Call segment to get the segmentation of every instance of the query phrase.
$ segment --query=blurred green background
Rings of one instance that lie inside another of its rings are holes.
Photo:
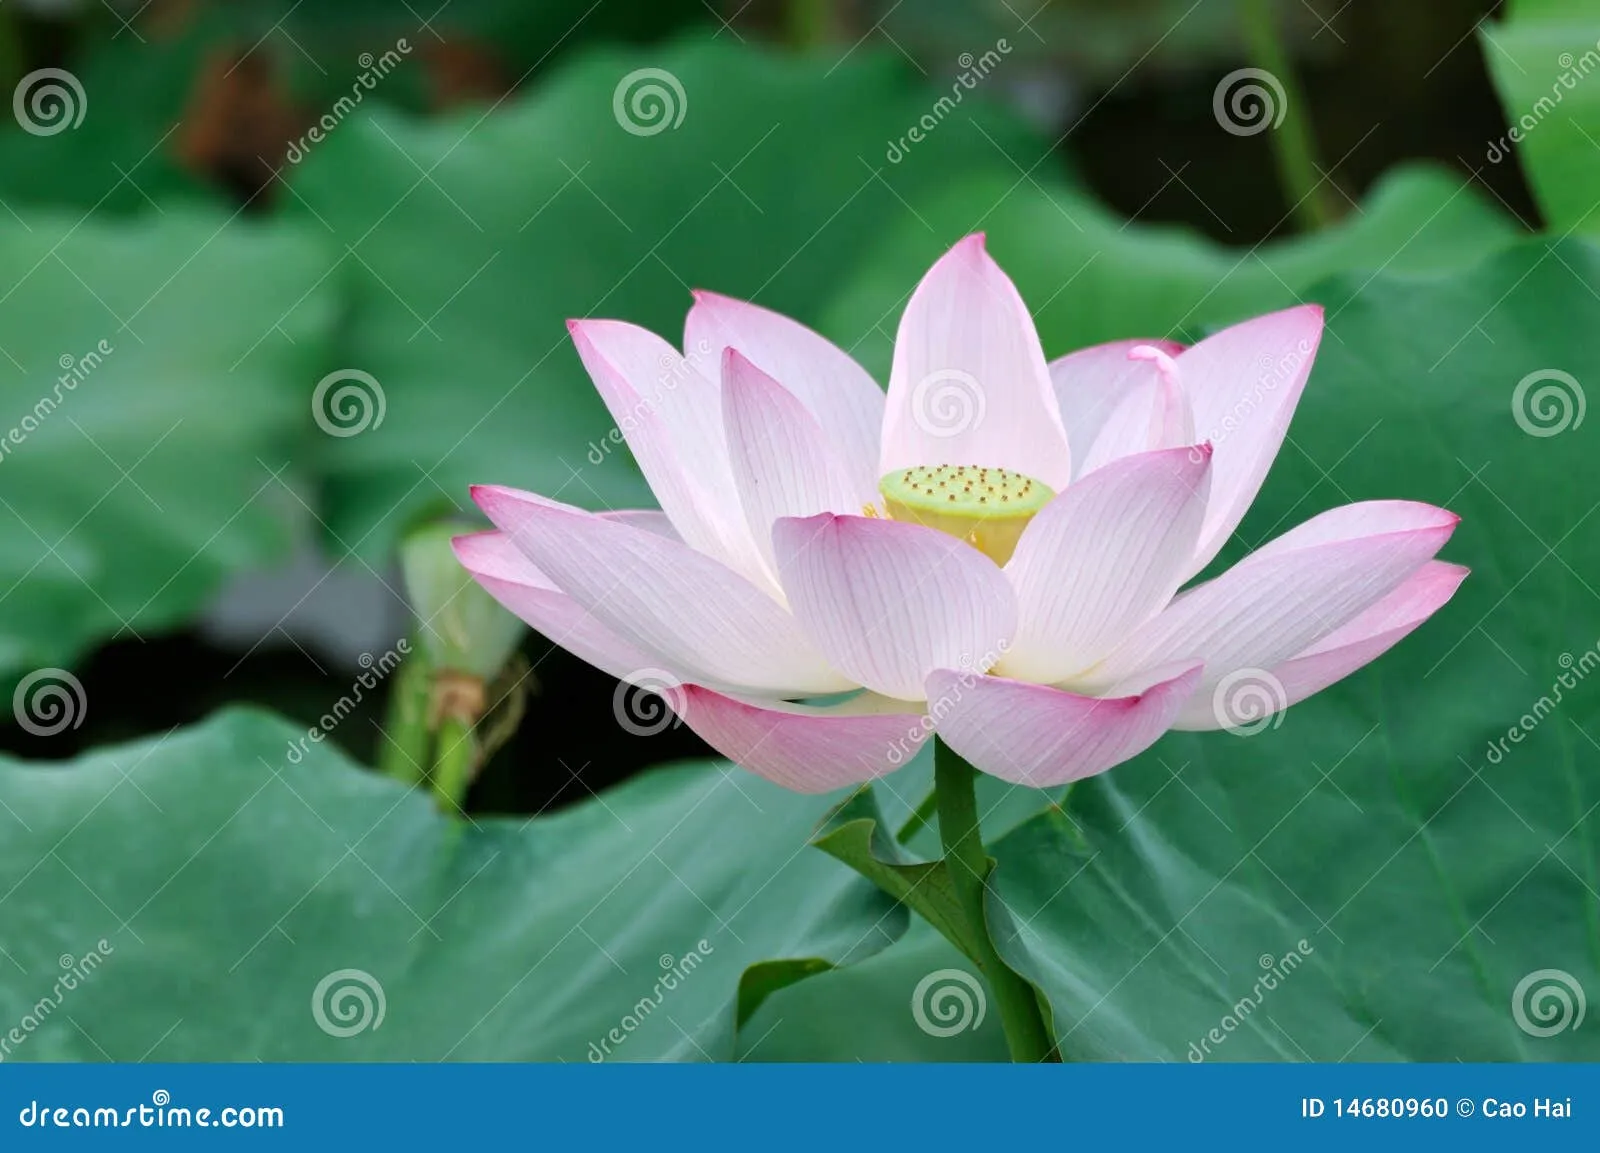
[[[1577,694],[1503,766],[1483,753],[1600,635],[1592,444],[1581,386],[1559,428],[1530,431],[1512,406],[1519,379],[1600,364],[1600,7],[1589,0],[1285,0],[434,0],[52,2],[0,6],[0,72],[15,94],[0,140],[0,674],[8,693],[43,671],[68,671],[82,689],[71,725],[0,725],[0,1022],[24,1013],[57,960],[109,940],[116,962],[22,1052],[30,1058],[581,1059],[671,961],[713,942],[707,976],[629,1038],[625,1058],[964,1059],[1003,1054],[995,1024],[945,1039],[918,1028],[905,1003],[920,978],[961,958],[805,840],[831,801],[792,797],[714,761],[685,727],[620,725],[618,685],[535,635],[522,641],[515,694],[519,715],[465,800],[465,826],[354,766],[384,758],[379,692],[301,760],[284,750],[412,627],[397,551],[409,529],[451,515],[476,524],[469,483],[514,484],[597,510],[652,503],[566,338],[566,317],[618,316],[676,339],[694,287],[754,300],[814,325],[885,380],[899,309],[929,262],[978,228],[1032,307],[1049,355],[1124,336],[1195,340],[1218,326],[1309,299],[1328,306],[1329,335],[1284,453],[1226,560],[1332,504],[1385,496],[1443,503],[1466,518],[1445,556],[1476,571],[1449,609],[1389,656],[1257,737],[1171,735],[1141,760],[1054,797],[993,788],[989,823],[1006,898],[1022,919],[1006,957],[1049,994],[1069,1056],[1178,1060],[1251,982],[1259,958],[1315,943],[1306,977],[1220,1051],[1224,1059],[1596,1059],[1594,1031],[1542,1038],[1516,1027],[1507,1005],[1522,973],[1555,967],[1600,990],[1600,866],[1591,837],[1600,689]],[[355,966],[384,977],[390,1022],[347,1043],[313,1027],[303,1002],[324,973]],[[903,820],[924,785],[921,763],[879,788],[886,819]],[[1272,74],[1253,112],[1225,84],[1239,68]],[[317,388],[331,377],[367,391],[336,413]]]

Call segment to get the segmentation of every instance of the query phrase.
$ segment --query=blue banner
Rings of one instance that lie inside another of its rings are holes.
[[[1246,1150],[1279,1140],[1292,1149],[1413,1149],[1419,1141],[1448,1143],[1453,1151],[1537,1142],[1541,1150],[1593,1144],[1600,1135],[1600,1078],[1594,1065],[1070,1065],[1060,1066],[440,1065],[376,1066],[238,1065],[6,1065],[0,1067],[0,1148],[9,1151],[72,1145],[163,1148],[192,1139],[215,1147],[232,1142],[300,1148],[416,1148],[491,1136],[538,1148],[578,1141],[600,1147],[695,1150],[810,1149],[846,1139],[853,1148],[880,1138],[914,1148],[946,1148],[969,1142],[1082,1147],[1098,1138],[1136,1149],[1157,1142],[1219,1141]]]

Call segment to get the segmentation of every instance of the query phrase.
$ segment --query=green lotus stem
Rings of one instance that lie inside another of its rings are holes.
[[[897,844],[906,845],[924,828],[930,825],[938,810],[938,790],[933,788],[908,817],[896,835]]]
[[[1242,0],[1241,14],[1252,62],[1275,78],[1283,93],[1282,121],[1268,133],[1279,178],[1286,197],[1293,206],[1292,213],[1304,229],[1316,230],[1332,222],[1338,213],[1328,181],[1319,174],[1315,161],[1316,151],[1310,127],[1309,104],[1282,39],[1274,10],[1274,0]]]
[[[453,812],[460,812],[468,790],[476,774],[478,758],[476,742],[471,725],[458,718],[447,718],[441,723],[437,736],[435,757],[430,775],[434,791],[444,808]]]
[[[795,48],[808,49],[816,47],[826,42],[830,19],[829,0],[789,0],[785,13],[789,43]]]
[[[994,997],[1013,1062],[1040,1062],[1059,1059],[1046,1027],[1035,990],[1029,982],[1007,966],[1000,957],[990,935],[985,912],[986,882],[993,864],[983,844],[975,790],[977,770],[935,736],[935,782],[941,839],[945,850],[945,864],[969,927],[971,942]]]
[[[428,723],[429,699],[432,671],[429,661],[413,639],[410,653],[402,662],[391,683],[384,725],[376,759],[377,766],[384,775],[407,785],[414,785],[423,780],[430,762],[431,736]]]

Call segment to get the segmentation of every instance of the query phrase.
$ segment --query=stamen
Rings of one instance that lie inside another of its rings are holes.
[[[908,469],[885,477],[880,484],[890,518],[924,524],[972,544],[1001,565],[1011,557],[1025,525],[1056,495],[1048,486],[1024,475],[1004,469],[963,465],[937,465]]]
[[[1150,345],[1139,345],[1129,350],[1127,355],[1130,360],[1153,362],[1164,383],[1171,387],[1177,387],[1179,379],[1179,371],[1177,363],[1171,356],[1162,350]]]

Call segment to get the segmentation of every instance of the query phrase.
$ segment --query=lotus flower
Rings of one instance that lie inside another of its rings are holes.
[[[614,676],[656,688],[693,731],[730,759],[790,789],[812,792],[863,782],[896,768],[933,732],[978,769],[1023,786],[1050,787],[1098,773],[1141,753],[1169,729],[1249,729],[1378,657],[1450,599],[1467,570],[1434,560],[1459,518],[1442,509],[1408,501],[1359,502],[1321,514],[1269,542],[1217,577],[1180,593],[1232,535],[1280,449],[1322,335],[1322,309],[1303,305],[1229,327],[1187,349],[1163,340],[1125,341],[1083,349],[1048,364],[1024,301],[976,234],[955,245],[921,280],[900,321],[887,395],[845,352],[798,323],[749,303],[699,292],[686,320],[685,355],[645,329],[609,319],[569,323],[577,349],[662,510],[594,513],[523,491],[487,485],[472,492],[497,530],[456,539],[457,557],[500,602],[554,642]]]

